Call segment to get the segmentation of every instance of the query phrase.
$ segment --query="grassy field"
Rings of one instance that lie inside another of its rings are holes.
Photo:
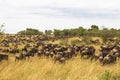
[[[118,60],[116,64],[113,64],[104,66],[100,65],[100,63],[96,61],[97,62],[91,62],[88,60],[84,59],[80,59],[80,57],[79,56],[67,61],[65,64],[61,64],[57,62],[57,63],[54,64],[52,59],[47,59],[43,57],[41,58],[36,57],[32,58],[29,60],[23,61],[19,61],[15,62],[13,57],[11,56],[9,60],[8,61],[4,61],[1,63],[0,64],[0,80],[120,80],[120,60]]]
[[[71,59],[66,61],[66,63],[64,64],[58,63],[60,62],[54,63],[52,58],[48,59],[47,59],[43,57],[39,58],[36,56],[30,59],[31,60],[16,61],[15,63],[14,56],[15,55],[9,55],[10,57],[8,61],[4,61],[0,62],[0,80],[120,80],[120,60],[117,60],[116,64],[112,64],[103,66],[98,62],[100,61],[94,61],[92,62],[88,59],[80,59],[80,55],[76,56],[78,57],[74,57]],[[96,54],[98,53],[99,45],[92,45],[97,49]],[[57,41],[53,43],[58,43],[58,41]],[[71,41],[69,40],[73,40],[73,38],[68,40]]]

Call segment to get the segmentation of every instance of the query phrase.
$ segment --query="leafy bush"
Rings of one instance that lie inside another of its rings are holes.
[[[36,29],[28,28],[27,29],[22,31],[18,32],[18,34],[27,35],[39,35],[44,33]]]
[[[106,70],[104,74],[101,76],[100,80],[110,80],[112,75],[111,74],[110,72]]]
[[[117,74],[113,75],[111,75],[113,74],[109,72],[111,71],[106,70],[104,74],[101,76],[100,75],[100,80],[120,80],[120,75]]]

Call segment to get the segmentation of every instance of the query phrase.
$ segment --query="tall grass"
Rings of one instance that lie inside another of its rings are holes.
[[[106,70],[110,72],[107,73],[111,74],[111,72],[114,76],[114,78],[118,78],[119,78],[120,72],[120,61],[113,65],[101,66],[99,62],[91,62],[88,60],[82,59],[81,60],[79,56],[67,61],[65,64],[61,64],[58,62],[54,64],[52,59],[47,59],[43,57],[41,58],[36,57],[29,59],[31,60],[19,61],[15,62],[13,57],[11,56],[10,60],[1,62],[0,65],[0,80],[101,80],[99,79],[108,80],[103,77],[108,77],[110,76],[106,73],[105,72]],[[117,77],[114,75],[118,75]],[[102,76],[103,78],[100,77]],[[116,80],[118,79],[114,79]]]

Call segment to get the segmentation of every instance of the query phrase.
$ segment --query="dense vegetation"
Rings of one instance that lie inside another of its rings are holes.
[[[86,28],[82,27],[71,29],[65,29],[61,30],[57,29],[54,29],[54,31],[50,30],[45,30],[45,32],[40,31],[36,29],[28,28],[25,30],[18,32],[18,34],[22,34],[26,35],[24,34],[29,35],[37,35],[42,34],[40,35],[44,34],[49,35],[54,34],[54,36],[59,37],[67,37],[65,36],[70,37],[82,36],[97,37],[101,37],[103,39],[104,43],[107,39],[116,37],[120,37],[120,29],[115,29],[113,28],[109,29],[107,28],[99,29],[99,26],[95,25],[90,25],[92,26],[88,29],[84,29]]]
[[[120,37],[120,29],[118,29],[118,30],[113,28],[109,29],[105,28],[101,29],[99,29],[99,27],[95,25],[92,25],[90,29],[86,29],[82,27],[77,28],[73,29],[69,29],[59,30],[55,29],[54,31],[54,35],[57,36],[83,36],[96,37],[102,37],[105,42],[108,38],[119,37]]]
[[[44,33],[39,31],[40,30],[30,28],[26,28],[28,29],[18,32],[18,34],[29,35],[39,35]]]

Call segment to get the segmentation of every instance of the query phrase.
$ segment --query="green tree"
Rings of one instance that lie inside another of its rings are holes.
[[[36,29],[28,28],[27,29],[22,31],[18,32],[18,34],[27,35],[40,35],[44,33]]]
[[[96,25],[92,25],[91,28],[91,30],[99,30],[99,27]]]
[[[52,30],[45,30],[45,34],[47,35],[51,35],[52,34]]]
[[[79,36],[83,36],[86,30],[87,29],[82,28],[84,27],[80,27],[78,28]]]
[[[54,32],[53,32],[55,36],[60,36],[61,31],[57,29],[54,29]]]
[[[68,29],[64,29],[63,31],[65,35],[65,36],[69,36],[70,34],[70,30]]]

